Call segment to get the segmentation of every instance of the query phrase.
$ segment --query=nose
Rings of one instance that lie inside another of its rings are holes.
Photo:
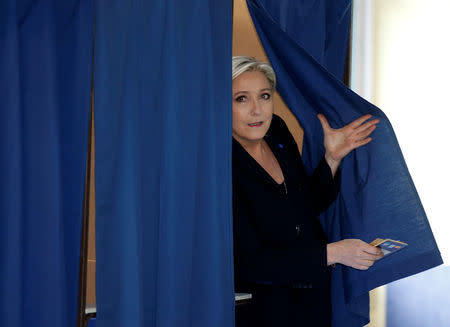
[[[257,99],[252,98],[251,109],[251,114],[256,116],[261,114],[261,109],[260,105],[261,105],[257,100]]]

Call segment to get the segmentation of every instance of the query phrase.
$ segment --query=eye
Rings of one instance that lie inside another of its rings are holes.
[[[236,98],[235,99],[236,102],[244,102],[246,100],[246,96],[242,95],[240,96],[239,96]]]
[[[266,100],[270,99],[271,98],[271,94],[269,93],[264,93],[261,95],[261,99],[262,98]]]

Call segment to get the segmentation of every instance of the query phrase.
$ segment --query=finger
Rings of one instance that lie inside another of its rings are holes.
[[[369,268],[370,267],[366,266],[360,264],[356,264],[352,267],[359,270],[368,270]]]
[[[376,128],[376,125],[374,125],[369,128],[364,130],[363,131],[356,134],[359,139],[364,139],[368,137]]]
[[[379,255],[378,255],[376,260],[379,260],[384,257],[384,254],[381,250]]]
[[[376,260],[363,259],[360,259],[356,260],[355,264],[362,266],[369,267],[373,266],[373,265],[375,261]]]
[[[370,114],[367,114],[355,120],[349,124],[347,125],[353,128],[355,128],[359,126],[372,117]]]
[[[381,251],[380,249],[376,247],[366,243],[364,243],[362,249],[365,253],[371,254],[374,255],[378,255]]]
[[[359,140],[355,141],[354,145],[354,149],[358,148],[371,142],[372,140],[373,139],[369,137],[361,140]]]
[[[373,266],[375,260],[361,260],[363,261],[359,262],[359,264],[368,268],[371,268],[369,267]]]
[[[376,126],[380,121],[379,119],[375,119],[367,122],[356,128],[355,131],[356,133],[360,133],[372,127],[372,126]]]
[[[323,114],[318,114],[317,116],[321,124],[324,131],[331,129],[327,120]]]
[[[365,252],[362,252],[364,253],[360,255],[360,259],[363,260],[367,260],[372,262],[377,260],[381,257],[380,256],[379,254],[373,254]]]

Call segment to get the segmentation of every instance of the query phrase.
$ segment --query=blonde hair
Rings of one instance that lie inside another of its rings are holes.
[[[256,60],[254,57],[244,56],[236,56],[232,58],[232,80],[233,80],[242,74],[248,72],[259,71],[265,75],[271,87],[272,91],[274,91],[276,86],[276,76],[274,71],[270,64]]]

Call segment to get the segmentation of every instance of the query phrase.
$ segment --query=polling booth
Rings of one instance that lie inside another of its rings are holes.
[[[127,1],[57,0],[25,1],[7,0],[0,3],[0,84],[2,145],[0,215],[2,286],[0,326],[130,326],[234,326],[235,311],[251,305],[251,294],[234,294],[231,162],[232,122],[231,55],[250,55],[270,61],[278,77],[276,112],[284,117],[299,146],[306,167],[310,172],[324,153],[323,136],[316,115],[324,112],[332,126],[341,126],[368,112],[381,120],[373,142],[349,155],[342,163],[342,186],[337,200],[320,218],[330,241],[356,237],[368,242],[380,237],[401,240],[409,244],[402,252],[379,261],[369,271],[360,271],[337,265],[332,274],[333,326],[363,326],[369,322],[369,291],[379,286],[424,271],[443,262],[389,120],[381,110],[351,91],[345,84],[348,61],[352,0],[327,1],[263,0],[238,1],[172,0]]]

